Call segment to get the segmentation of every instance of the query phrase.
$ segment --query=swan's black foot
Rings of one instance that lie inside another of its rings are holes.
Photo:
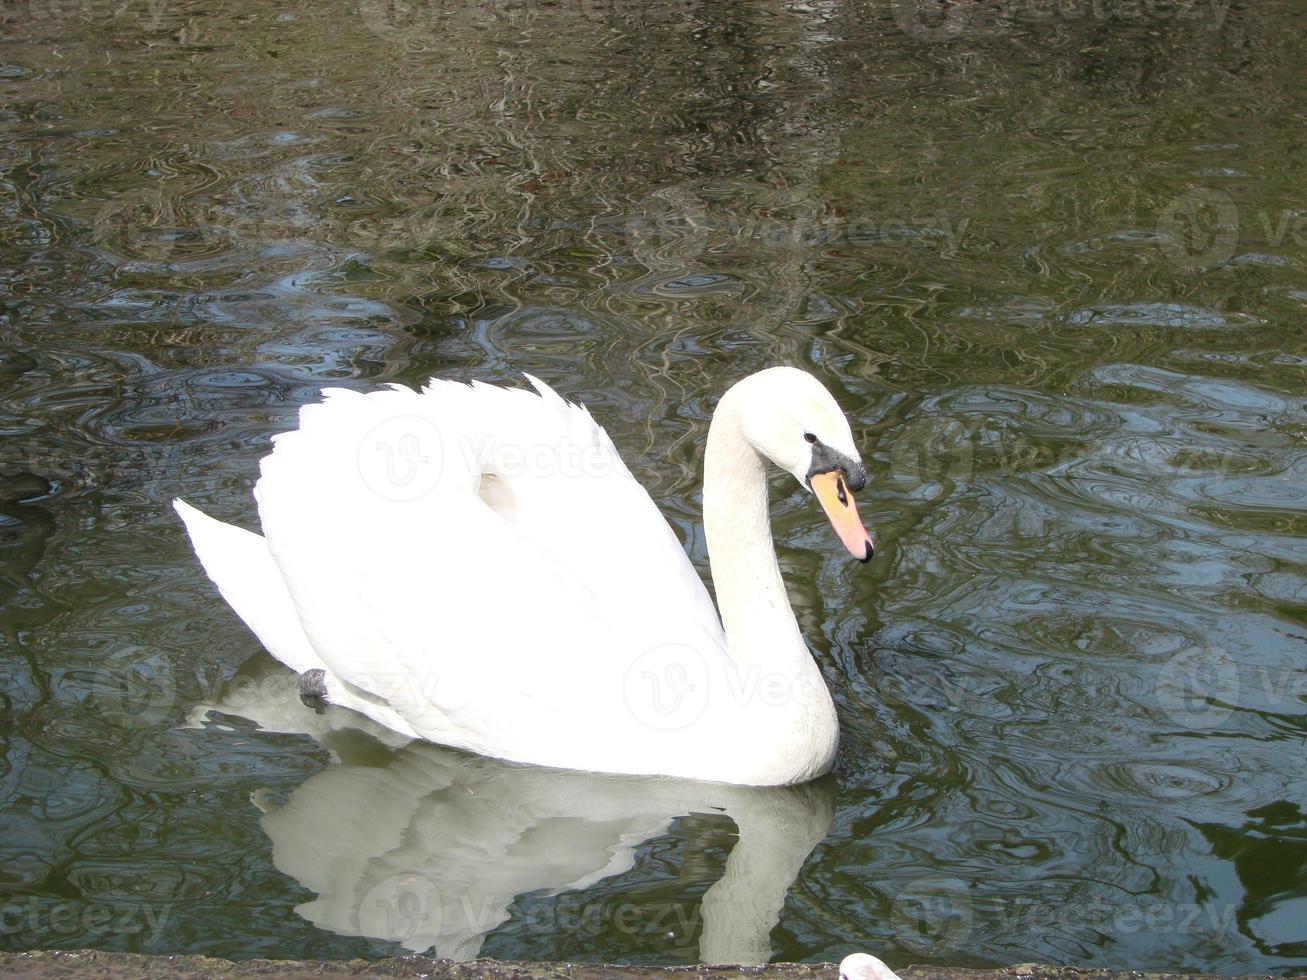
[[[303,704],[314,709],[319,714],[323,713],[326,702],[325,670],[318,668],[307,670],[299,676],[299,697]]]

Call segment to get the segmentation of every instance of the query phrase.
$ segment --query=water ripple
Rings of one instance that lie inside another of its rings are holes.
[[[1299,131],[1303,17],[1287,3],[1095,12],[1087,5],[954,5],[946,21],[910,3],[758,4],[329,3],[311,15],[256,0],[236,8],[200,1],[180,5],[24,3],[5,7],[0,110],[0,448],[0,844],[11,945],[201,951],[224,956],[373,957],[394,948],[323,930],[298,913],[305,890],[278,869],[252,799],[277,806],[358,746],[278,735],[233,712],[195,727],[192,710],[242,679],[258,646],[208,586],[166,504],[179,494],[247,527],[258,457],[324,385],[419,384],[432,374],[516,384],[527,370],[592,408],[704,569],[700,466],[709,417],[721,391],[747,371],[785,362],[817,371],[848,411],[871,477],[858,505],[883,542],[876,562],[851,571],[804,489],[777,478],[774,533],[798,618],[837,700],[843,733],[834,829],[803,868],[771,939],[780,958],[817,960],[872,946],[894,961],[980,966],[1033,961],[1232,974],[1302,969],[1300,914],[1302,654],[1307,637],[1307,414]],[[582,905],[697,908],[735,843],[729,820],[690,816],[643,845],[632,868],[581,893]],[[485,946],[502,957],[684,962],[694,937],[537,927],[533,915],[570,911],[559,896],[525,895]],[[102,909],[124,927],[82,928]]]

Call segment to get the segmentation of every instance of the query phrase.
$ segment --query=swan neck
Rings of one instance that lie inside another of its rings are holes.
[[[719,610],[732,657],[738,662],[767,658],[774,663],[777,650],[801,651],[805,660],[809,658],[790,605],[777,561],[771,533],[765,461],[744,436],[741,416],[729,395],[720,402],[710,426],[705,454],[704,521],[711,569]]]

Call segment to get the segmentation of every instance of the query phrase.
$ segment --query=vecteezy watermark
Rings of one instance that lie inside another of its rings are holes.
[[[921,710],[959,712],[975,717],[1007,717],[1012,713],[1009,705],[995,696],[993,683],[967,674],[956,673],[945,665],[926,658],[904,658],[893,671],[879,673],[881,686],[885,696],[899,699]]]
[[[241,241],[283,236],[287,229],[268,213],[244,215],[219,208],[215,205],[198,210],[164,180],[157,180],[152,185],[132,187],[115,193],[101,204],[91,219],[89,233],[91,243],[108,255],[125,262],[167,266],[237,247]]]
[[[127,645],[106,657],[94,672],[91,687],[99,715],[120,727],[154,727],[168,717],[177,699],[177,681],[171,663],[157,652],[135,645]]]
[[[967,28],[971,15],[969,3],[946,0],[890,0],[891,14],[902,31],[910,37],[927,42],[947,41],[956,38]]]
[[[653,647],[642,654],[631,663],[624,675],[622,693],[628,709],[641,722],[651,728],[662,731],[672,731],[686,728],[700,718],[707,707],[710,687],[708,666],[703,654],[688,644],[670,643]]]
[[[367,27],[378,37],[395,44],[421,46],[429,43],[434,31],[442,30],[452,20],[479,22],[533,20],[543,14],[567,16],[574,12],[591,22],[606,23],[619,27],[655,21],[659,23],[693,22],[698,12],[707,6],[708,0],[670,0],[657,4],[642,3],[636,0],[459,0],[358,0],[358,11]]]
[[[385,419],[369,429],[357,445],[357,469],[365,486],[383,499],[399,502],[420,500],[436,490],[449,467],[479,479],[478,492],[493,505],[499,493],[511,495],[514,479],[597,479],[626,472],[616,453],[595,439],[579,439],[564,435],[555,440],[534,442],[506,441],[464,432],[443,432],[428,416],[410,414]],[[504,485],[500,489],[495,486],[496,479]]]
[[[436,712],[432,720],[447,712],[460,710],[467,705],[472,695],[465,680],[453,671],[442,673],[427,665],[414,665],[413,667],[382,671],[374,669],[351,673],[349,680],[350,687],[363,691],[396,709],[414,726],[421,728],[428,712]]]
[[[198,210],[164,180],[156,180],[154,184],[129,188],[115,193],[100,205],[90,222],[90,242],[112,257],[126,262],[147,263],[165,266],[237,247],[242,240],[256,240],[284,236],[286,229],[273,213],[241,214],[212,205]]]
[[[914,954],[942,955],[963,949],[974,934],[982,930],[986,934],[1017,938],[1028,935],[1045,935],[1051,930],[1070,936],[1086,933],[1122,937],[1144,933],[1155,935],[1204,936],[1216,939],[1230,936],[1235,928],[1236,905],[1166,901],[1145,896],[1094,897],[1086,898],[1035,894],[1015,897],[973,895],[973,889],[962,880],[934,876],[911,882],[896,893],[889,918],[895,942]]]
[[[1026,22],[1077,21],[1191,22],[1199,23],[1211,30],[1216,30],[1222,25],[1233,0],[1000,0],[998,7],[1006,18],[1022,20]]]
[[[972,219],[939,209],[853,213],[801,190],[780,191],[742,182],[730,188],[697,189],[680,183],[658,188],[614,214],[595,217],[589,234],[612,239],[603,246],[615,250],[626,247],[649,269],[682,272],[717,247],[734,244],[782,252],[826,248],[915,247],[955,256],[965,243]],[[166,265],[242,246],[243,242],[282,237],[288,233],[287,223],[274,213],[241,211],[215,205],[199,209],[186,196],[176,194],[162,181],[118,191],[101,204],[91,221],[91,240],[103,251],[122,260]],[[432,203],[427,195],[401,192],[398,208],[381,213],[366,209],[330,217],[329,237],[338,245],[372,251],[415,246],[439,238],[483,238],[487,230],[479,211]],[[481,197],[504,187],[499,175],[474,175],[458,179],[453,192]]]
[[[960,949],[971,934],[976,916],[967,884],[957,879],[932,877],[914,881],[898,892],[891,905],[890,922],[894,937],[898,944],[915,953],[937,955]]]
[[[1222,264],[1234,256],[1239,236],[1238,210],[1228,194],[1218,190],[1197,189],[1174,198],[1162,211],[1158,220],[1158,230],[1163,240],[1163,249],[1172,262],[1188,270],[1208,269]]]
[[[33,20],[80,19],[102,23],[110,19],[132,18],[133,24],[138,24],[149,30],[156,30],[166,10],[169,0],[17,0],[9,16],[20,15],[25,11]]]
[[[904,489],[912,490],[924,483],[933,483],[954,479],[967,479],[974,473],[976,433],[973,428],[956,419],[945,417],[921,417],[912,421],[893,438],[890,456],[891,474]]]
[[[668,0],[655,4],[634,0],[573,0],[579,7],[584,16],[593,21],[623,26],[636,22],[647,22],[654,19],[662,23],[679,19],[688,23],[709,6],[711,0]]]
[[[1244,215],[1229,194],[1219,189],[1194,188],[1170,200],[1158,214],[1157,229],[1166,256],[1174,264],[1187,271],[1202,271],[1220,266],[1231,260],[1245,243],[1260,242],[1271,248],[1280,248],[1290,241],[1297,251],[1307,247],[1307,210],[1288,208],[1276,212],[1261,208]]]
[[[506,913],[502,896],[481,891],[469,892],[463,882],[457,895],[442,890],[437,882],[421,871],[407,871],[393,874],[370,886],[357,902],[348,925],[353,933],[389,946],[398,945],[421,952],[437,945],[448,956],[451,938],[482,937],[505,923]],[[614,932],[632,937],[687,940],[703,930],[703,921],[700,903],[675,901],[637,902],[619,898],[596,899],[584,893],[569,892],[528,901],[511,917],[513,932],[535,935],[582,937]]]
[[[1132,935],[1146,932],[1155,935],[1210,935],[1216,937],[1230,937],[1234,931],[1237,904],[1221,906],[1204,903],[1170,903],[1158,901],[1129,901],[1113,902],[1098,900],[1081,907],[1068,908],[1063,921],[1074,919],[1082,929],[1088,928],[1118,936]]]
[[[1054,470],[1069,464],[1116,464],[1141,479],[1215,478],[1247,471],[1248,457],[1232,449],[1200,451],[1178,438],[1147,435],[1126,435],[1110,440],[1079,441],[1074,439],[1042,440],[1001,427],[1001,420],[979,415],[920,415],[884,435],[889,453],[889,476],[899,487],[910,491],[926,484],[971,480],[979,473],[1017,473]]]
[[[765,191],[750,183],[740,187],[740,194],[728,205],[721,202],[726,196],[720,187],[712,194],[700,193],[684,185],[671,185],[654,190],[621,221],[600,227],[627,237],[642,264],[655,269],[664,264],[682,271],[690,261],[724,243],[734,242],[767,248],[858,247],[911,244],[933,247],[948,256],[958,253],[971,221],[942,211],[926,211],[909,214],[848,214],[800,192]]]
[[[100,718],[122,728],[150,728],[165,725],[184,704],[241,716],[255,717],[269,705],[287,703],[295,688],[293,671],[279,669],[226,679],[222,665],[197,665],[178,671],[162,653],[131,644],[109,655],[92,671],[88,694]],[[436,705],[441,712],[461,709],[468,703],[469,691],[456,674],[419,669],[371,670],[351,675],[351,686],[395,708],[416,724]]]
[[[4,807],[22,791],[31,749],[29,744],[22,740],[0,736],[0,753],[5,761],[0,771],[0,810]],[[7,730],[12,731],[11,718],[0,716]]]
[[[533,933],[544,935],[595,936],[610,930],[625,936],[650,937],[690,937],[703,930],[702,907],[696,902],[661,901],[648,903],[609,899],[597,901],[583,893],[560,894],[553,902],[532,903],[518,920],[520,926]]]
[[[92,221],[92,235],[95,243],[124,258],[162,263],[171,260],[178,249],[179,228],[172,206],[160,187],[132,189],[110,198],[98,210]]]
[[[566,892],[552,898],[528,902],[524,910],[513,918],[514,930],[538,935],[595,936],[610,931],[626,936],[669,938],[694,936],[703,926],[701,906],[696,902],[661,901],[645,903],[616,898],[596,900],[588,893]],[[492,901],[483,895],[477,903],[466,893],[456,902],[450,902],[445,909],[446,924],[455,915],[470,927],[468,933],[477,928],[489,929],[499,924]]]
[[[429,41],[444,19],[456,5],[441,3],[437,0],[359,0],[358,9],[364,24],[379,38],[394,43]]]
[[[1299,666],[1272,667],[1264,665],[1242,666],[1221,647],[1189,646],[1170,658],[1159,669],[1156,686],[1157,701],[1169,719],[1176,724],[1192,730],[1201,731],[1219,727],[1239,708],[1250,707],[1280,712],[1300,712],[1307,701],[1307,670]]]
[[[1124,896],[1110,900],[1102,896],[1084,900],[1034,896],[1021,896],[1012,900],[977,902],[976,919],[990,933],[1011,936],[1047,933],[1051,928],[1068,935],[1087,932],[1122,937],[1144,933],[1155,935],[1207,936],[1217,939],[1230,936],[1235,928],[1237,905],[1183,902],[1174,903],[1143,896]]]
[[[702,651],[683,643],[668,643],[651,647],[630,662],[623,676],[622,696],[630,713],[645,726],[662,731],[676,731],[692,726],[702,717],[711,702],[719,706],[767,708],[784,708],[817,705],[829,698],[829,693],[818,672],[796,676],[783,672],[769,670],[758,664],[736,664],[721,650]]]
[[[427,496],[438,486],[442,475],[444,449],[440,430],[429,418],[419,415],[403,415],[386,419],[373,426],[360,441],[356,455],[358,471],[365,486],[382,499],[397,502],[412,502]]]
[[[463,440],[466,454],[477,463],[481,471],[509,481],[518,475],[554,479],[600,478],[622,472],[617,456],[593,441],[581,441],[565,437],[556,441],[532,443]]]
[[[1219,726],[1227,719],[1237,705],[1240,693],[1240,679],[1237,665],[1223,649],[1193,646],[1171,657],[1159,671],[1156,690],[1158,704],[1174,723],[1193,730],[1205,730]]]
[[[358,0],[358,11],[367,28],[378,37],[390,43],[402,46],[423,47],[448,29],[448,25],[457,18],[486,22],[535,18],[544,0]]]
[[[172,719],[182,703],[199,704],[236,714],[284,699],[288,687],[287,672],[271,671],[254,677],[238,675],[227,680],[225,668],[219,664],[192,664],[179,671],[166,653],[130,643],[107,655],[91,673],[88,693],[91,705],[99,717],[121,728],[147,728],[160,726]]]
[[[890,13],[900,29],[911,38],[930,43],[953,41],[969,31],[1009,29],[1018,24],[1033,26],[1042,24],[1110,21],[1193,22],[1215,31],[1222,25],[1233,0],[998,0],[992,3],[978,3],[973,0],[890,0]]]
[[[171,915],[171,906],[135,903],[112,904],[98,901],[76,902],[29,896],[24,900],[11,898],[0,903],[0,937],[23,935],[25,946],[30,938],[38,946],[54,946],[65,940],[86,941],[88,937],[143,936],[147,946],[157,945]]]
[[[413,949],[428,949],[440,934],[444,913],[439,889],[429,877],[416,871],[403,871],[388,876],[373,884],[360,897],[354,911],[352,926],[358,935]]]

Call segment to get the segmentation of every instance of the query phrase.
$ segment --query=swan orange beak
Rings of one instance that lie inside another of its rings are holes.
[[[811,475],[809,484],[820,502],[837,535],[853,557],[864,563],[870,560],[874,552],[875,546],[871,535],[866,530],[859,517],[853,497],[847,486],[843,473],[838,470]]]

